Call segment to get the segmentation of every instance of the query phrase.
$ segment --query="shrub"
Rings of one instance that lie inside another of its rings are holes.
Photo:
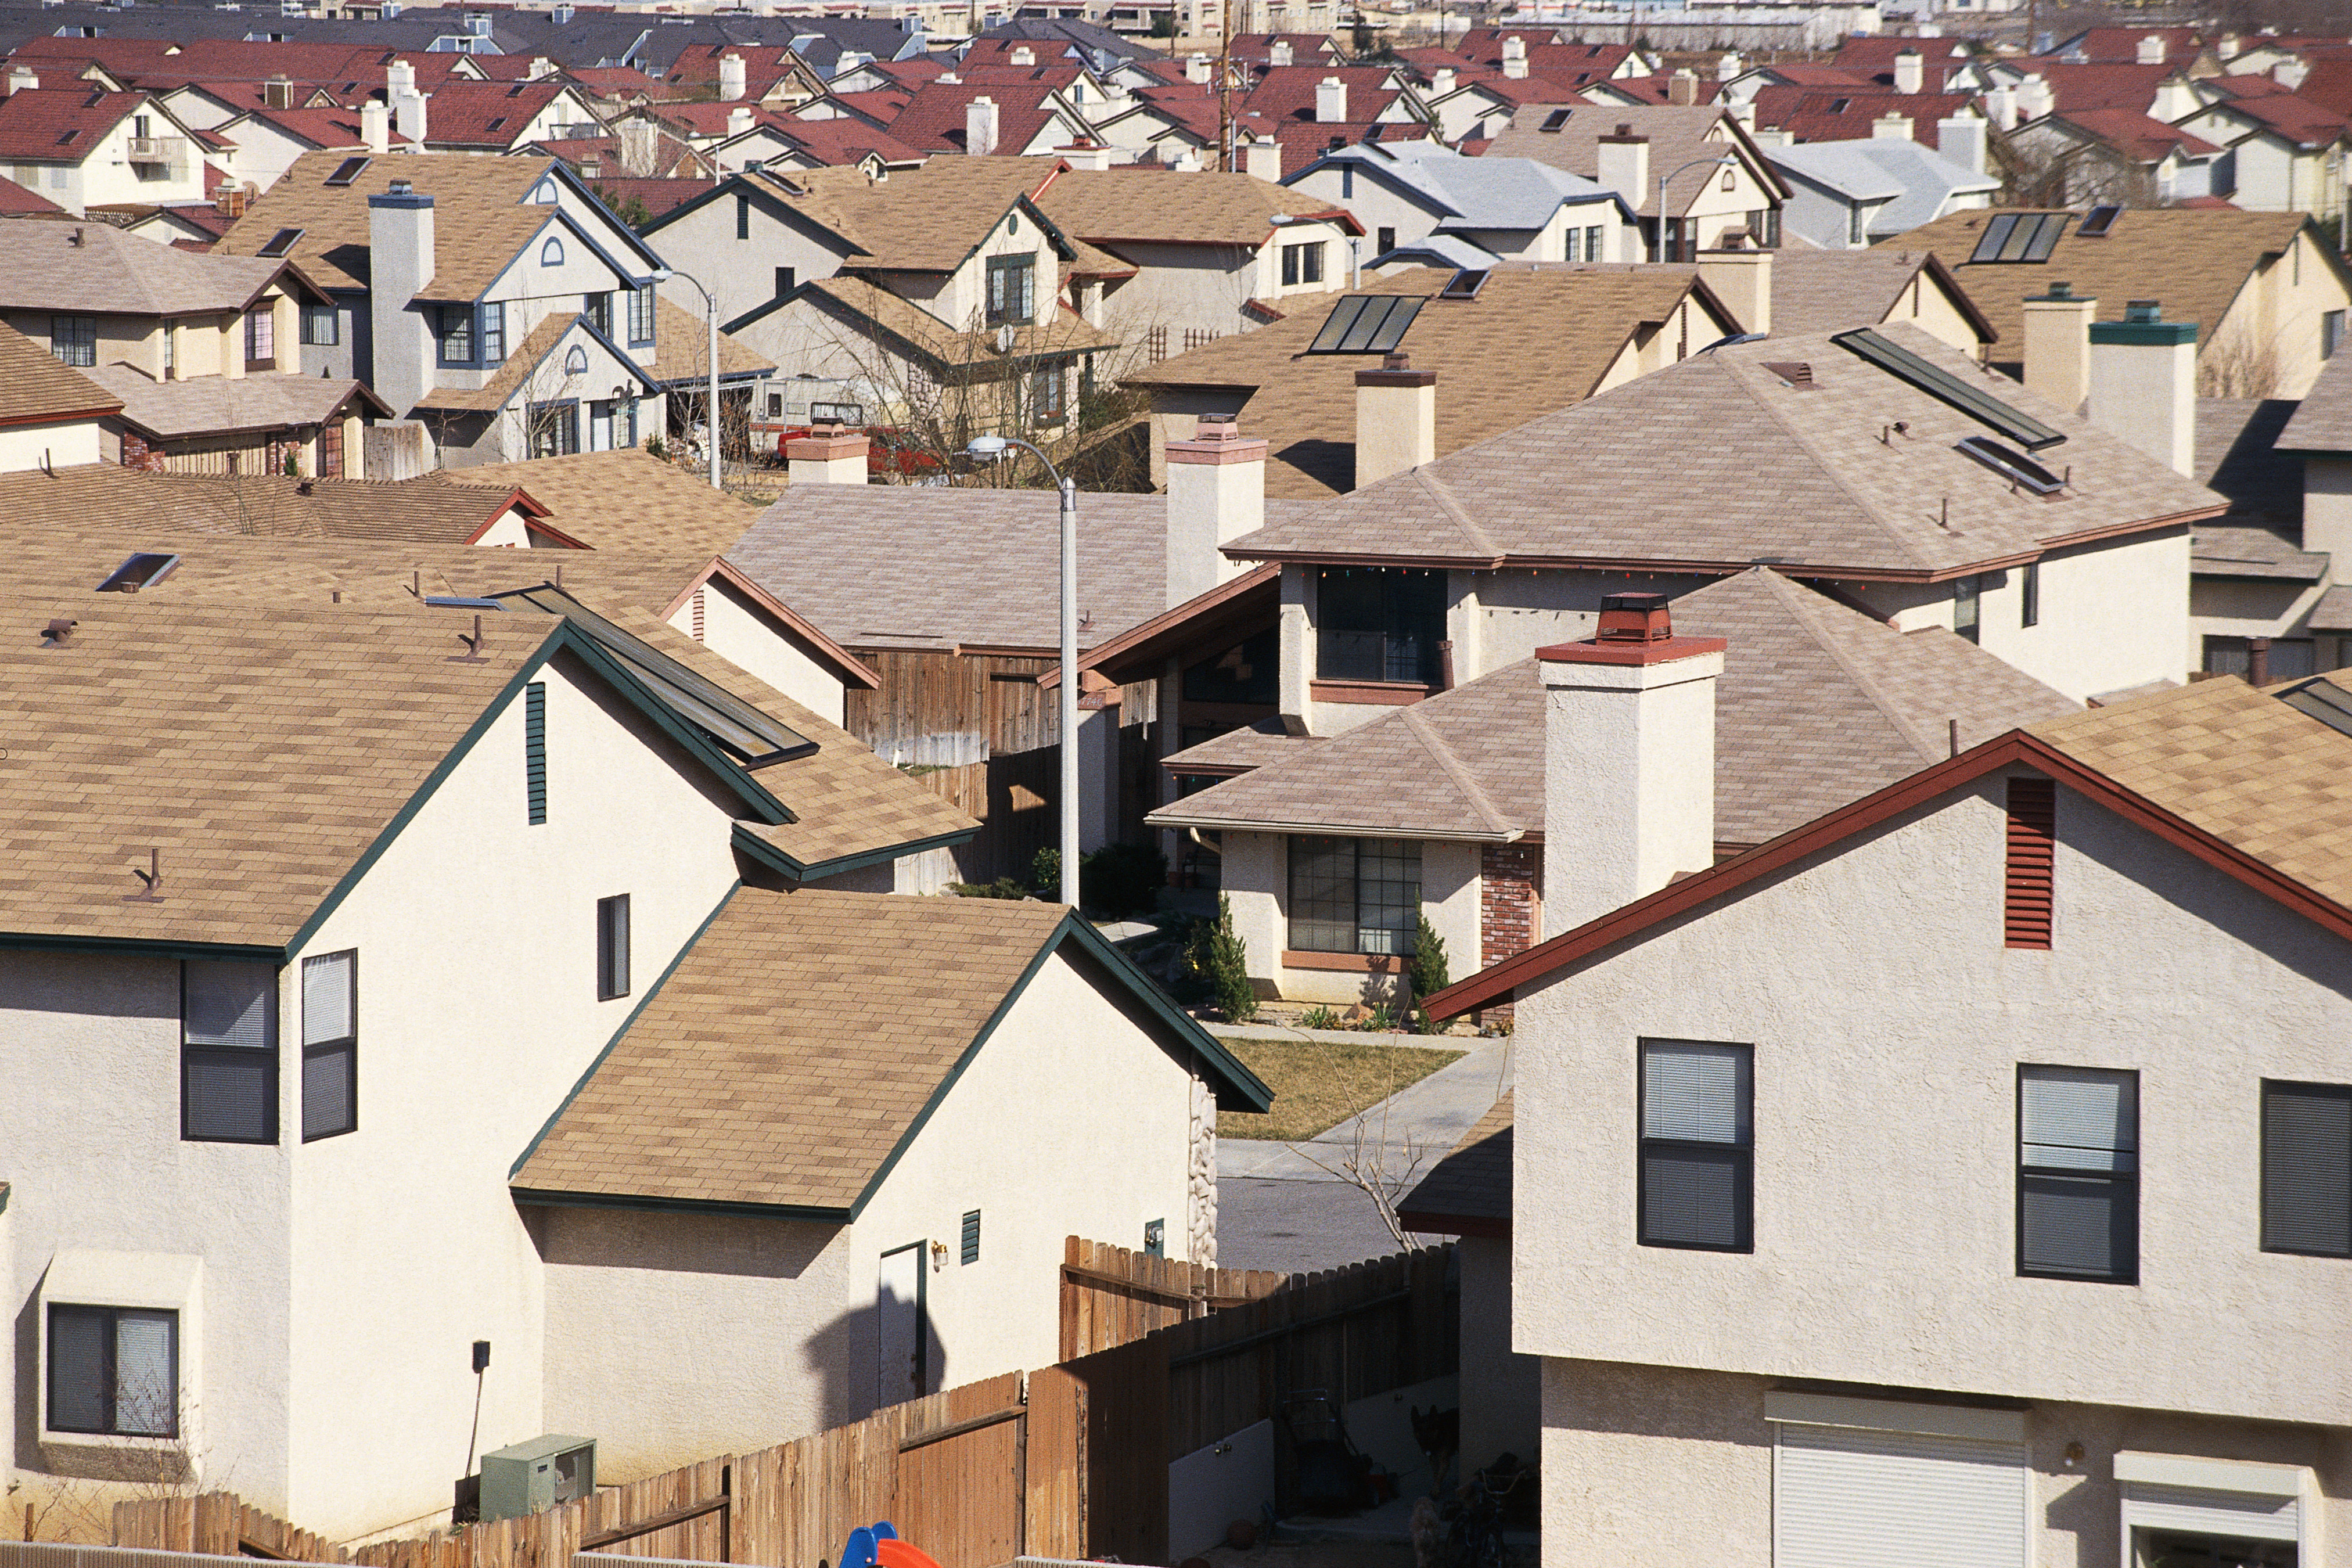
[[[1443,938],[1436,932],[1423,912],[1417,915],[1415,946],[1408,973],[1412,1026],[1421,1034],[1435,1033],[1438,1026],[1421,1005],[1424,998],[1444,988],[1450,983],[1448,956]]]
[[[1086,906],[1115,920],[1132,914],[1147,914],[1156,910],[1168,870],[1166,855],[1155,846],[1114,843],[1083,858],[1080,865],[1081,898]]]
[[[1048,847],[1038,849],[1033,858],[1030,876],[1031,887],[1039,893],[1050,896],[1057,896],[1060,879],[1060,853],[1057,847]]]
[[[1020,900],[1028,897],[1028,890],[1012,877],[1001,877],[990,883],[950,883],[950,891],[961,897],[1012,900]]]
[[[1300,1027],[1308,1029],[1337,1030],[1344,1026],[1339,1015],[1327,1005],[1317,1005],[1307,1012],[1300,1019]]]
[[[1187,971],[1200,981],[1229,1023],[1244,1023],[1255,1016],[1257,1006],[1255,993],[1248,978],[1244,945],[1234,931],[1229,898],[1221,894],[1216,920],[1197,921],[1187,942]]]

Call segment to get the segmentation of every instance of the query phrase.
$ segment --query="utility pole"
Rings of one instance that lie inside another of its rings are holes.
[[[1237,13],[1244,0],[1220,0],[1221,46],[1217,67],[1220,126],[1219,134],[1219,170],[1229,173],[1235,166],[1234,151],[1235,130],[1231,113],[1231,44],[1235,28]]]

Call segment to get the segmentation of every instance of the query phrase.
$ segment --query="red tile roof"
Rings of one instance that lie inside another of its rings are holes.
[[[12,181],[0,178],[0,216],[11,217],[39,215],[66,215],[64,209],[31,190]]]
[[[78,163],[89,155],[119,121],[148,102],[147,94],[138,91],[111,93],[91,89],[44,88],[21,90],[0,99],[0,161]]]
[[[1870,74],[1892,70],[1896,56],[1907,49],[1920,53],[1926,65],[1950,67],[1963,63],[1968,58],[1968,49],[1957,40],[1883,35],[1855,36],[1845,37],[1831,63],[1838,68]]]
[[[1885,114],[1900,113],[1912,120],[1914,139],[1926,142],[1934,142],[1936,122],[1966,110],[1971,100],[1966,94],[1901,95],[1885,92],[1829,92],[1799,88],[1772,86],[1760,89],[1754,101],[1757,127],[1789,131],[1800,142],[1864,139],[1873,136],[1874,121]]]
[[[2263,129],[2290,139],[2305,148],[2326,146],[2352,133],[2352,123],[2342,114],[2291,92],[2235,99],[2221,108],[2256,122]]]
[[[999,153],[1024,150],[1055,117],[1045,105],[1055,89],[1045,84],[1026,87],[1003,82],[982,84],[939,80],[920,88],[888,123],[889,132],[907,146],[927,152],[964,153],[968,106],[979,97],[990,97],[997,106]]]
[[[2126,108],[2145,112],[2153,106],[2159,83],[2173,72],[2172,67],[2105,64],[2074,65],[2038,58],[2017,63],[2042,75],[2052,89],[2053,108],[2060,112],[2098,108]]]
[[[1334,67],[1297,65],[1268,69],[1241,103],[1239,111],[1283,124],[1314,124],[1318,85],[1334,76],[1347,86],[1347,113],[1351,122],[1374,121],[1401,94],[1401,89],[1389,85],[1395,73],[1388,67]]]
[[[2064,41],[2052,55],[2080,53],[2086,64],[2137,64],[2141,40],[2152,35],[2163,38],[2166,47],[2165,64],[2174,68],[2185,68],[2192,63],[2204,47],[2204,40],[2195,28],[2167,26],[2108,26],[2093,28]]]
[[[2096,140],[2118,149],[2141,163],[2156,163],[2176,148],[2191,157],[2219,153],[2219,147],[2172,125],[2127,109],[2095,109],[2053,115],[2053,119],[2073,126]]]
[[[853,118],[828,120],[786,120],[776,127],[800,152],[827,166],[854,164],[870,153],[880,157],[887,163],[907,163],[920,160],[926,153],[889,132],[873,128]]]
[[[457,150],[476,147],[504,150],[519,145],[532,120],[567,89],[561,80],[550,79],[535,82],[487,82],[446,81],[432,89],[428,102],[427,143],[436,150]]]

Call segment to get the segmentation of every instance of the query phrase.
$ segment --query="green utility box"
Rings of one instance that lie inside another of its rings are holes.
[[[594,1492],[594,1439],[551,1434],[483,1455],[480,1462],[479,1519],[485,1521],[525,1516],[586,1497]]]

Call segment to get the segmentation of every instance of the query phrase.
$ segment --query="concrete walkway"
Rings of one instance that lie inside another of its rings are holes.
[[[1473,1049],[1366,1111],[1361,1118],[1367,1142],[1385,1142],[1391,1168],[1402,1168],[1409,1143],[1412,1153],[1423,1154],[1422,1171],[1451,1151],[1512,1083],[1512,1040],[1404,1037],[1414,1044]],[[1219,1175],[1299,1181],[1334,1181],[1307,1155],[1332,1166],[1354,1149],[1357,1120],[1351,1119],[1300,1145],[1267,1140],[1220,1139],[1218,1145]],[[1341,1034],[1339,1039],[1360,1043],[1366,1036]]]

